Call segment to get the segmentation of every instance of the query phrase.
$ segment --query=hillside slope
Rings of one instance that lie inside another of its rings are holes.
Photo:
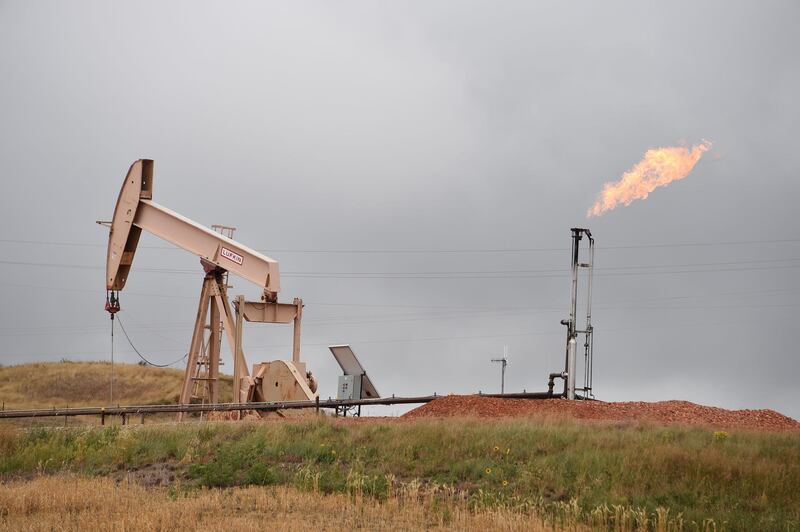
[[[110,404],[110,392],[111,364],[103,362],[79,362],[65,361],[58,363],[39,363],[0,367],[0,402],[4,403],[5,409],[48,408],[54,406],[97,406]],[[114,365],[114,404],[135,405],[177,403],[179,396],[184,370],[118,363]],[[231,399],[231,376],[222,376],[220,387],[221,400],[226,401]]]
[[[723,432],[701,427],[589,424],[572,420],[456,418],[351,421],[322,417],[287,423],[225,422],[53,428],[0,431],[0,484],[55,474],[55,485],[68,474],[134,481],[144,487],[172,489],[173,494],[202,487],[224,488],[215,492],[229,501],[227,506],[245,509],[246,503],[223,489],[257,485],[281,486],[320,494],[339,493],[353,498],[390,501],[400,496],[403,505],[420,501],[444,519],[460,509],[495,509],[505,514],[528,515],[534,527],[546,519],[558,529],[580,530],[580,525],[591,525],[602,530],[754,530],[797,530],[800,525],[800,433]],[[0,495],[0,526],[3,530],[3,508],[20,507],[3,501],[29,500],[29,493],[39,487],[21,484]],[[149,514],[151,495],[144,494],[134,513]],[[509,525],[484,528],[510,530],[529,529],[509,519]],[[30,501],[15,513],[30,517]],[[103,511],[114,504],[106,498]],[[70,515],[70,507],[55,510]]]

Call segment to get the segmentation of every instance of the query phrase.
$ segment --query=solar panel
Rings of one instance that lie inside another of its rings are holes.
[[[358,360],[355,354],[352,350],[349,345],[334,345],[328,347],[344,372],[345,375],[360,375],[365,373],[365,370]]]
[[[328,347],[342,369],[345,375],[350,375],[361,376],[361,398],[379,398],[380,396],[372,382],[366,374],[366,372],[349,345],[334,345]]]

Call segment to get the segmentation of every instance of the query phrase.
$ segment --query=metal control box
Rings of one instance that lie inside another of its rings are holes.
[[[357,399],[361,399],[361,387],[362,375],[343,375],[338,377],[337,399],[343,400]]]

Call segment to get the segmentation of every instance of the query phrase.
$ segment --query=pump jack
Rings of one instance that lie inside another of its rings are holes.
[[[180,397],[181,405],[196,402],[219,403],[219,370],[221,339],[224,330],[233,358],[233,402],[238,403],[256,401],[315,400],[317,383],[300,358],[300,336],[303,302],[297,297],[290,303],[279,303],[280,278],[278,262],[222,234],[205,227],[152,201],[154,160],[140,159],[132,164],[122,185],[110,227],[106,267],[107,309],[112,315],[119,310],[119,292],[125,287],[142,230],[146,231],[199,257],[205,273]],[[243,321],[266,323],[294,323],[292,358],[256,364],[250,374],[242,346]],[[235,317],[227,296],[227,272],[232,273],[256,284],[264,290],[260,301],[246,301],[243,296],[237,296],[234,303]],[[206,341],[206,329],[210,333]]]

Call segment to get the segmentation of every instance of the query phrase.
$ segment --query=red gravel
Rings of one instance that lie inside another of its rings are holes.
[[[730,410],[699,405],[687,401],[633,402],[570,401],[562,399],[535,400],[531,399],[504,399],[473,395],[467,396],[450,395],[439,398],[405,414],[404,418],[471,416],[485,418],[520,417],[576,418],[582,420],[611,421],[643,421],[661,424],[700,425],[723,428],[776,431],[800,430],[800,422],[772,410]]]

